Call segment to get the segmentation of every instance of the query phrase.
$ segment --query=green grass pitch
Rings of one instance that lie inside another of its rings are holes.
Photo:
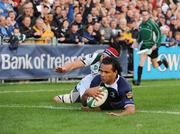
[[[136,107],[136,112],[134,115],[119,117],[110,116],[106,114],[108,112],[85,112],[80,109],[80,104],[55,104],[52,100],[53,96],[60,94],[67,93],[77,84],[75,83],[67,83],[45,84],[0,84],[0,134],[180,134],[180,80],[155,80],[153,81],[143,81],[141,86],[137,87],[133,86],[133,90]]]

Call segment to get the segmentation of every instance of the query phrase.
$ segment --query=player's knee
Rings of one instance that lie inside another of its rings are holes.
[[[160,67],[159,66],[159,64],[157,62],[153,62],[152,64],[154,68]]]

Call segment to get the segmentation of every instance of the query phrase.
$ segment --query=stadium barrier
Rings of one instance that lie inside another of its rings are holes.
[[[162,64],[161,66],[157,68],[153,68],[150,58],[148,56],[148,60],[145,63],[144,67],[143,68],[142,79],[165,79],[176,78],[180,78],[180,47],[178,46],[169,47],[161,46],[159,49],[159,57],[157,58],[161,59],[166,58],[169,63],[169,67],[167,70]],[[137,70],[139,62],[139,55],[137,54],[137,50],[134,49],[134,80],[137,80]]]
[[[102,51],[108,46],[106,45],[88,45],[80,46],[73,44],[69,44],[47,45],[49,44],[43,45],[19,45],[18,49],[13,51],[9,50],[9,46],[7,44],[5,45],[0,45],[0,80],[18,80],[39,79],[60,78],[81,78],[90,73],[90,69],[88,67],[83,69],[77,69],[68,73],[63,73],[63,74],[55,72],[55,68],[59,66],[63,66],[65,64],[69,62],[71,62],[75,59],[95,52],[96,51]]]

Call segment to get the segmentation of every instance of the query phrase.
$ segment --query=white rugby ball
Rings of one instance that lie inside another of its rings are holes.
[[[108,91],[105,87],[101,86],[100,88],[102,91],[102,93],[101,98],[96,98],[99,100],[97,100],[92,97],[88,97],[87,100],[87,106],[91,108],[98,107],[102,105],[106,100],[108,96]]]

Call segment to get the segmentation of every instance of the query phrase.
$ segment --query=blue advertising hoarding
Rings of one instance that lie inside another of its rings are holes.
[[[176,46],[170,47],[161,46],[159,49],[159,55],[158,59],[163,59],[163,58],[167,59],[167,60],[169,64],[169,68],[167,70],[163,65],[163,63],[160,67],[156,68],[153,68],[150,58],[147,59],[143,68],[142,79],[165,79],[176,78],[180,78],[180,47]],[[134,50],[134,80],[137,80],[137,70],[139,62],[139,55],[137,54],[137,50]]]
[[[108,46],[102,45],[89,45],[79,46],[72,44],[73,45],[70,44],[66,45],[55,45],[57,46],[49,45],[20,45],[17,50],[18,51],[10,51],[8,45],[0,45],[0,80],[13,79],[26,79],[47,78],[59,77],[60,78],[69,77],[73,78],[74,77],[82,77],[90,73],[90,69],[88,67],[83,69],[77,69],[68,73],[59,73],[55,72],[55,68],[59,66],[62,66],[67,63],[73,61],[77,58],[85,56],[85,55],[93,53],[98,50],[102,50],[102,51]]]

